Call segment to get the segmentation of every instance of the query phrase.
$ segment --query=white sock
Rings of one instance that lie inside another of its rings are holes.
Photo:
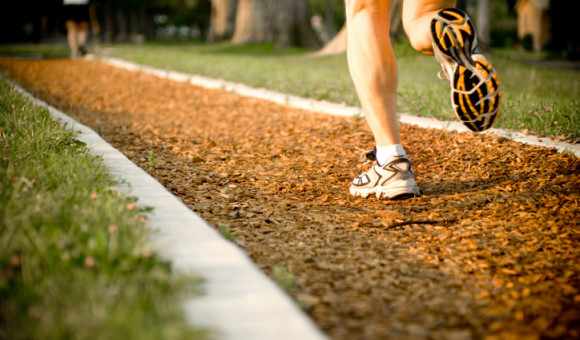
[[[405,150],[401,144],[393,144],[395,145],[385,146],[377,146],[376,149],[376,157],[378,164],[382,165],[386,162],[389,157],[394,156],[406,156]]]

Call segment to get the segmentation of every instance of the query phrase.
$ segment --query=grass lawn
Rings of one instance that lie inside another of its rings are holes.
[[[0,56],[15,56],[29,58],[67,58],[70,54],[70,50],[66,44],[18,44],[16,45],[0,45]]]
[[[127,59],[142,64],[244,83],[256,87],[262,87],[310,98],[358,106],[358,101],[348,71],[345,55],[314,57],[310,51],[299,49],[278,50],[271,45],[263,44],[237,46],[229,43],[207,44],[190,42],[174,43],[167,41],[155,41],[142,45],[106,45],[99,48],[99,54]],[[487,56],[498,72],[504,93],[502,111],[494,127],[516,130],[527,130],[539,135],[562,136],[580,139],[580,72],[546,68],[521,62],[522,52],[502,51]],[[439,66],[433,58],[414,51],[407,42],[403,41],[394,45],[399,71],[399,111],[421,116],[450,120],[455,119],[450,103],[448,83],[437,78]],[[19,55],[49,58],[68,55],[66,45],[0,45],[0,55]]]
[[[297,49],[278,51],[270,45],[235,46],[227,43],[210,45],[189,43],[175,44],[164,42],[151,42],[144,45],[111,45],[102,49],[102,54],[126,59],[142,64],[239,82],[258,87],[262,87],[306,97],[358,106],[358,101],[348,71],[345,55],[315,57],[308,51]],[[495,127],[518,130],[526,129],[540,135],[563,136],[580,138],[580,72],[550,69],[523,63],[510,58],[503,53],[487,55],[499,74],[504,93],[502,112]],[[448,83],[437,78],[439,66],[433,58],[414,51],[407,42],[395,44],[399,73],[399,111],[417,115],[445,119],[455,119],[450,104]]]
[[[21,96],[0,77],[0,339],[204,339],[205,333],[186,326],[178,298],[199,286],[199,280],[189,277],[178,277],[172,274],[168,263],[162,261],[148,249],[146,225],[147,210],[135,205],[134,199],[116,189],[117,184],[104,166],[101,159],[90,154],[84,144],[76,139],[76,133],[65,128],[51,117],[46,109],[38,107]]]

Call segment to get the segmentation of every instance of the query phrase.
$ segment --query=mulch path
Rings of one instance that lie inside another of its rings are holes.
[[[312,318],[334,339],[541,339],[580,338],[580,248],[579,244],[580,160],[574,156],[481,134],[447,132],[401,125],[401,132],[424,195],[403,202],[355,198],[347,194],[351,179],[369,166],[358,162],[359,153],[354,147],[369,149],[374,143],[365,121],[311,113],[217,90],[210,90],[119,69],[101,63],[76,60],[34,60],[0,59],[3,72],[43,99],[92,128],[157,179],[214,226],[228,225],[256,264],[268,274],[280,263],[297,277],[297,288],[292,294]],[[154,165],[148,164],[147,151],[155,152]]]

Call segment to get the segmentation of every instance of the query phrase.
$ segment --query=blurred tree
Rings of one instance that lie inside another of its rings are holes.
[[[391,0],[390,20],[389,33],[392,41],[398,40],[403,35],[402,14],[402,6],[403,0]],[[337,35],[320,50],[316,53],[319,56],[329,55],[343,53],[346,51],[347,40],[346,27],[346,22]]]
[[[341,29],[335,37],[331,40],[321,49],[315,54],[318,56],[323,56],[344,53],[346,50],[347,37],[346,25],[345,23]]]
[[[324,18],[324,24],[326,28],[326,30],[328,34],[333,36],[336,31],[335,26],[334,28],[335,7],[335,0],[326,0],[326,6]]]
[[[201,30],[202,37],[206,37],[209,33],[212,4],[210,0],[147,0],[150,4],[151,10],[158,14],[162,14],[167,16],[166,25],[172,25],[177,27],[182,26],[192,27],[194,26]]]
[[[477,28],[478,40],[481,48],[485,50],[489,48],[490,44],[490,0],[477,0],[477,19],[476,24]]]
[[[314,49],[319,48],[321,45],[311,25],[311,18],[309,5],[307,0],[297,0],[291,1],[279,0],[274,8],[273,15],[277,18],[275,27],[277,34],[276,45],[280,48],[287,48],[291,46],[299,46]]]
[[[238,44],[261,42],[275,42],[278,47],[283,48],[291,46],[298,46],[310,48],[318,48],[319,42],[310,24],[310,10],[307,0],[295,0],[291,1],[281,0],[239,0],[236,15],[236,19],[234,35],[232,41]]]
[[[211,0],[211,15],[210,26],[208,34],[208,41],[213,42],[231,39],[233,37],[235,26],[237,4],[237,0]]]
[[[0,43],[28,42],[39,43],[42,39],[64,33],[64,22],[61,18],[62,8],[62,0],[31,0],[27,1],[0,1],[0,13],[3,17],[0,21]]]
[[[272,35],[268,36],[267,33],[271,33],[273,26],[266,14],[266,9],[267,5],[266,0],[239,0],[238,3],[236,15],[235,29],[232,41],[239,44],[256,42],[273,41]]]
[[[390,20],[389,33],[391,40],[395,41],[401,38],[404,32],[403,28],[402,19],[402,12],[403,0],[391,0]]]
[[[102,31],[102,40],[108,43],[115,42],[142,42],[153,37],[155,32],[152,12],[149,10],[153,1],[149,0],[142,1],[134,0],[95,0],[97,12],[101,12],[104,23]]]
[[[517,31],[518,20],[515,8],[515,1],[507,0],[509,1],[491,1],[490,20],[490,47],[513,47],[518,42]]]
[[[325,42],[333,38],[342,27],[345,20],[345,5],[344,0],[309,0],[310,9],[313,16],[320,16],[322,27],[313,27],[318,31],[323,30],[323,32],[318,32]]]

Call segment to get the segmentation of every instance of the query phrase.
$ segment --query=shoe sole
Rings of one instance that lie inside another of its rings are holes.
[[[409,187],[409,184],[398,186],[389,186],[387,187],[377,186],[370,189],[364,189],[353,187],[351,185],[350,191],[351,195],[355,196],[359,196],[365,198],[373,194],[379,199],[401,200],[420,196],[420,190],[417,185]]]
[[[431,32],[434,45],[446,58],[456,64],[453,72],[450,76],[451,94],[451,100],[456,115],[460,121],[473,131],[478,132],[491,128],[500,113],[501,99],[502,93],[500,83],[496,72],[482,54],[474,53],[474,49],[478,49],[474,26],[468,16],[462,11],[455,9],[447,9],[438,13],[431,22]]]

